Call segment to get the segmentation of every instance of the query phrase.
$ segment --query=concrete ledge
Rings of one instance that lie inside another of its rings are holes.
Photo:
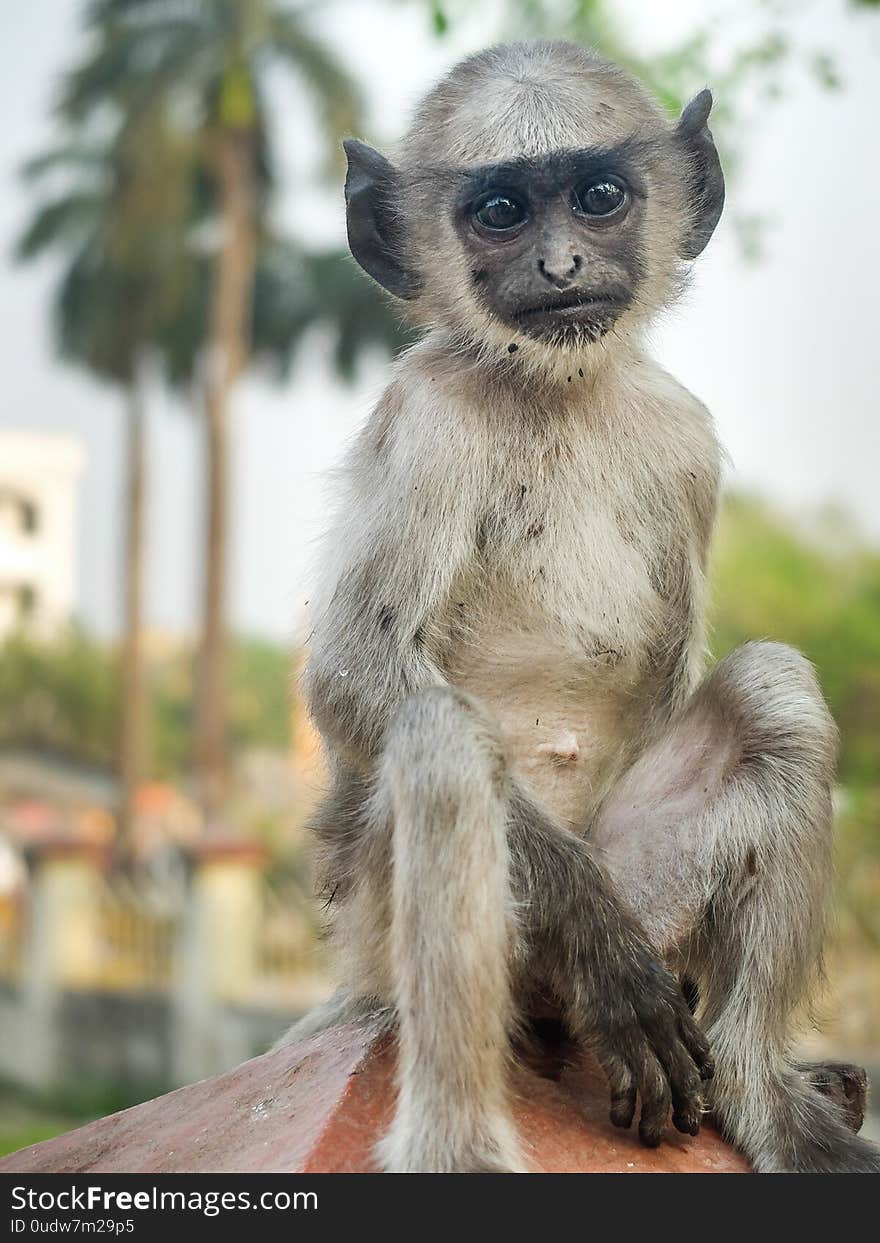
[[[0,1160],[0,1172],[303,1173],[372,1171],[372,1147],[390,1119],[393,1102],[394,1047],[391,1038],[379,1036],[369,1023],[349,1023],[248,1061],[233,1070],[108,1117]],[[513,1110],[534,1172],[708,1173],[749,1171],[746,1163],[707,1125],[696,1140],[670,1129],[667,1140],[655,1151],[640,1146],[635,1133],[618,1131],[607,1121],[608,1099],[605,1081],[595,1066],[542,1068],[522,1065],[516,1070]]]

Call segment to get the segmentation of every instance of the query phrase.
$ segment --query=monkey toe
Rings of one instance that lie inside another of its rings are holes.
[[[812,1064],[801,1064],[796,1068],[818,1092],[834,1102],[840,1111],[846,1123],[854,1133],[858,1133],[863,1124],[866,1110],[868,1081],[865,1069],[855,1065],[833,1062],[821,1062]]]
[[[647,1054],[644,1059],[640,1080],[641,1114],[639,1126],[639,1137],[642,1144],[648,1147],[657,1147],[666,1134],[672,1100],[671,1092],[665,1075],[653,1054]]]
[[[631,1125],[635,1114],[636,1098],[636,1093],[634,1087],[632,1092],[617,1096],[613,1096],[611,1101],[610,1118],[613,1125],[622,1129],[628,1129]]]
[[[678,1028],[679,1037],[696,1066],[701,1080],[705,1081],[713,1079],[715,1069],[714,1059],[711,1053],[709,1044],[705,1036],[691,1016],[687,1014],[680,1017]]]
[[[673,1114],[673,1123],[676,1129],[680,1132],[695,1137],[699,1134],[701,1122],[701,1114],[699,1110],[690,1110],[682,1112],[676,1111]]]

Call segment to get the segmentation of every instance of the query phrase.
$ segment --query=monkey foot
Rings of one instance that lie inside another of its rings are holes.
[[[857,1134],[861,1128],[865,1118],[868,1081],[865,1069],[855,1065],[830,1062],[802,1063],[797,1065],[797,1069],[817,1091],[831,1099],[840,1109],[847,1124]]]

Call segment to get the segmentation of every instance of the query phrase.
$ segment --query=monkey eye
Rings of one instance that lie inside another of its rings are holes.
[[[494,233],[502,233],[509,232],[521,226],[528,217],[526,206],[516,195],[503,191],[492,191],[482,197],[475,205],[472,212],[473,219],[482,229]]]
[[[573,195],[573,205],[575,210],[584,215],[592,217],[608,217],[618,212],[627,203],[627,190],[616,179],[606,176],[601,178],[588,181],[575,188]]]

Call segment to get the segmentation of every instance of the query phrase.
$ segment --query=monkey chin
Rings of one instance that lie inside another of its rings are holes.
[[[617,303],[596,300],[587,303],[561,308],[543,308],[524,311],[516,315],[514,323],[519,332],[546,345],[563,350],[578,350],[597,342],[613,329],[625,308]]]

